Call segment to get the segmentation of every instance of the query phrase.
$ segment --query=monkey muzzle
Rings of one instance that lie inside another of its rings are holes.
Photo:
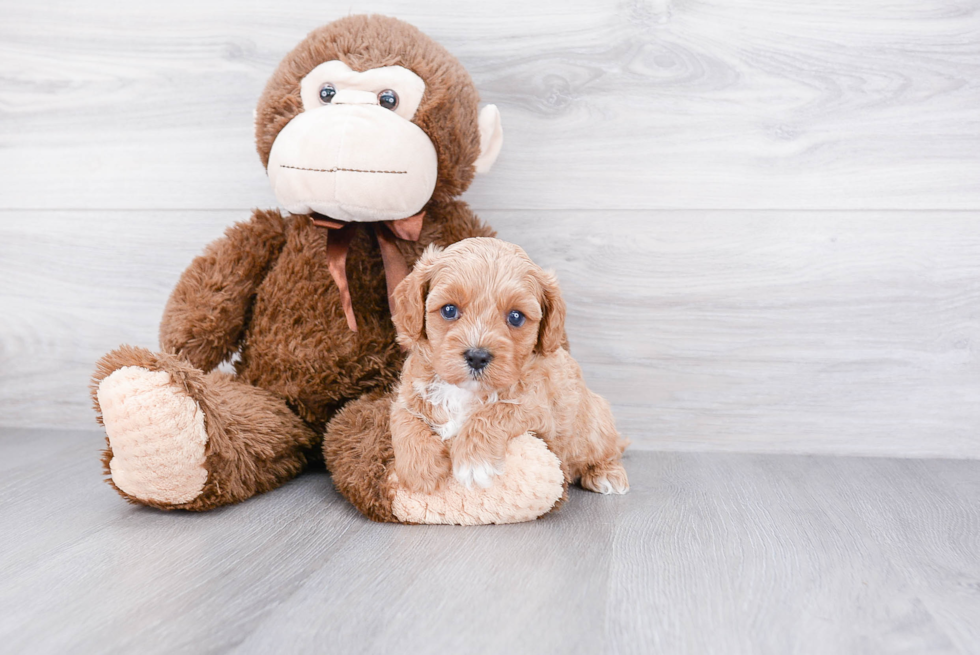
[[[299,114],[282,129],[275,140],[269,156],[268,174],[278,201],[291,213],[302,214],[318,213],[340,221],[365,222],[398,220],[417,214],[429,200],[435,188],[438,171],[436,148],[423,130],[413,123],[378,105],[365,103],[326,105]]]

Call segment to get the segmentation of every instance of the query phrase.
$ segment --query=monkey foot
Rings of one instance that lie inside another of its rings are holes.
[[[167,371],[153,371],[137,366],[124,366],[111,373],[98,384],[97,396],[112,454],[109,464],[113,483],[126,494],[146,502],[177,505],[192,500],[202,493],[208,474],[204,465],[207,440],[203,413],[198,404],[173,382]]]
[[[526,433],[508,443],[503,474],[495,477],[490,488],[468,488],[454,478],[450,478],[441,490],[428,494],[397,489],[392,504],[392,511],[398,520],[408,523],[473,525],[514,523],[536,519],[551,510],[564,494],[564,477],[559,460],[540,439]],[[397,476],[392,472],[390,480],[397,485]]]

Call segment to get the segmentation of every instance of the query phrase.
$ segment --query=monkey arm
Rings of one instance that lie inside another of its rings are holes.
[[[211,243],[200,256],[196,257],[182,275],[170,297],[163,314],[160,330],[160,344],[168,352],[181,355],[197,368],[207,372],[229,357],[236,350],[244,329],[256,290],[270,266],[278,256],[285,242],[285,222],[278,211],[256,211],[249,221],[236,224],[228,229],[223,237]]]

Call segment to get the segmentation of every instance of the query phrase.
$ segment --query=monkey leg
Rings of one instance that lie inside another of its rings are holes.
[[[389,423],[392,395],[378,392],[348,403],[328,424],[324,440],[324,457],[335,486],[359,511],[372,520],[385,522],[432,523],[467,525],[516,522],[532,520],[558,508],[566,497],[567,483],[562,464],[544,441],[527,433],[510,441],[504,461],[504,473],[496,478],[490,489],[466,488],[451,477],[433,493],[409,492],[399,488],[395,470]]]
[[[93,399],[108,438],[102,461],[110,484],[129,502],[165,509],[205,510],[237,502],[279,486],[302,471],[319,438],[279,397],[217,371],[206,374],[176,356],[125,346],[104,356],[98,363],[92,382]]]

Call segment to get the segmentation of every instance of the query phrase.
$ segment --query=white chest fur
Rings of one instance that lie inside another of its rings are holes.
[[[432,426],[434,431],[444,440],[454,437],[469,418],[474,408],[480,401],[475,391],[458,385],[454,385],[437,378],[427,384],[420,382],[415,382],[415,389],[418,394],[433,406],[439,416],[432,416]]]

